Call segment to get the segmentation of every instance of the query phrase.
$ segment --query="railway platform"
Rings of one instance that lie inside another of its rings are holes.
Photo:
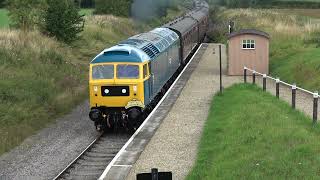
[[[213,95],[219,91],[219,44],[202,44],[190,61],[188,65],[169,91],[167,93],[163,99],[144,123],[121,150],[108,166],[100,178],[101,179],[115,180],[122,179],[135,180],[138,173],[150,172],[151,168],[157,168],[161,171],[171,171],[173,174],[173,179],[184,179],[192,167],[197,155],[197,148],[208,113]],[[226,49],[225,45],[222,46],[223,85],[226,87],[241,81],[241,77],[232,77],[226,76],[226,68],[227,64]]]

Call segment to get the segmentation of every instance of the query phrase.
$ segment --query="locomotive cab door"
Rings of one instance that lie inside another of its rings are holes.
[[[153,90],[154,80],[154,76],[151,66],[151,62],[148,63],[150,77],[149,82],[149,92],[150,96],[149,99],[151,100],[153,98],[154,94]]]

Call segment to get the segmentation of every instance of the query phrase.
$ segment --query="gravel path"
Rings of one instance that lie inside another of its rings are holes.
[[[304,92],[297,89],[296,94],[296,107],[299,111],[303,112],[312,119],[313,113],[313,95]],[[291,87],[281,84],[280,85],[279,93],[280,99],[286,101],[291,107],[291,103],[292,93]],[[267,91],[276,96],[276,82],[272,80],[268,79],[267,80]],[[262,87],[262,77],[257,75],[256,80],[256,84],[261,87]],[[252,83],[252,76],[249,76],[247,80],[249,82],[247,83]],[[320,113],[318,110],[318,117],[320,117]]]
[[[209,46],[205,52],[200,62],[190,78],[170,112],[164,120],[155,134],[141,155],[136,163],[132,168],[130,173],[127,179],[131,180],[135,179],[135,174],[143,172],[150,172],[150,169],[155,167],[162,171],[173,171],[173,179],[179,180],[184,178],[192,167],[197,155],[197,146],[201,136],[204,123],[207,117],[213,95],[219,91],[219,58],[218,44],[209,44]],[[224,76],[224,84],[226,87],[240,81],[241,77],[228,77]],[[222,46],[223,58],[223,64],[224,72],[226,72],[226,50],[224,45]]]
[[[85,102],[76,108],[68,115],[58,120],[47,128],[43,129],[37,134],[27,139],[18,147],[0,157],[0,179],[22,179],[20,180],[30,179],[34,180],[41,179],[52,179],[92,141],[97,137],[98,133],[96,132],[92,122],[88,118],[88,113],[89,107],[88,102]]]

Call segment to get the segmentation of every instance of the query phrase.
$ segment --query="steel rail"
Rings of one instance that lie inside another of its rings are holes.
[[[64,168],[54,179],[53,177],[53,180],[57,180],[57,179],[61,178],[61,177],[75,162],[79,160],[79,158],[83,156],[85,152],[86,153],[103,135],[103,132],[101,132],[98,137],[85,148],[79,155]]]

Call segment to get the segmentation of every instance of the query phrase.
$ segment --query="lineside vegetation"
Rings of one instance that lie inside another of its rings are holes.
[[[200,142],[196,163],[186,179],[190,180],[233,179],[316,179],[320,178],[318,165],[320,162],[319,156],[320,136],[320,131],[319,126],[311,127],[312,120],[302,113],[292,109],[288,103],[279,100],[275,97],[268,93],[264,92],[256,86],[245,84],[239,84],[226,89],[223,95],[216,95],[213,99],[210,112]]]
[[[91,9],[79,11],[80,15],[86,15],[84,18],[85,22],[83,31],[79,33],[77,38],[67,44],[43,33],[37,28],[32,28],[26,31],[21,28],[6,28],[0,29],[0,140],[0,155],[18,145],[27,137],[34,134],[39,130],[54,122],[54,119],[68,112],[78,104],[84,101],[88,96],[88,92],[87,88],[88,82],[88,64],[93,57],[102,50],[115,44],[128,37],[147,30],[181,14],[184,9],[170,9],[167,16],[156,22],[152,21],[147,23],[136,22],[129,18],[119,17],[111,15],[93,15]]]

